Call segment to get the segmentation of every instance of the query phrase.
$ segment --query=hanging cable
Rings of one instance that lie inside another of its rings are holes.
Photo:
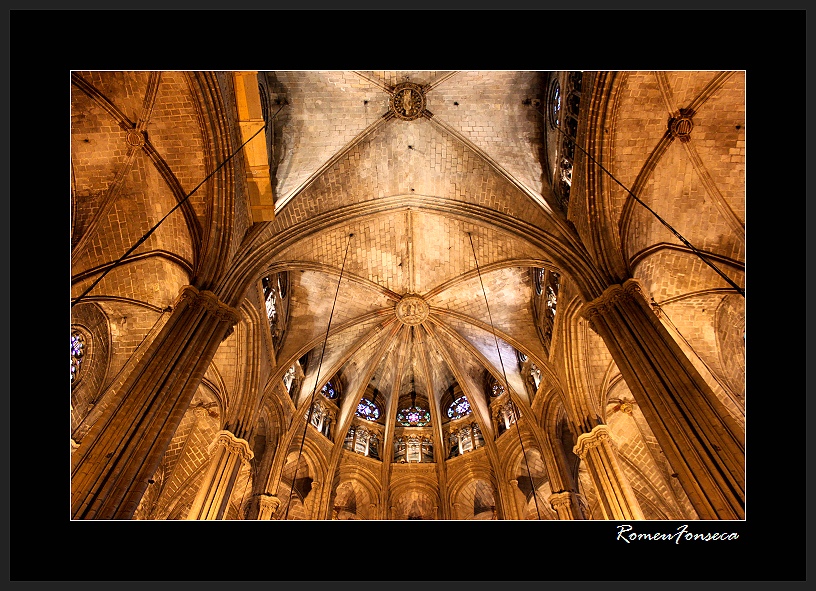
[[[745,298],[745,291],[715,265],[707,259],[703,253],[695,247],[676,230],[622,183],[608,170],[602,165],[592,156],[571,136],[561,129],[560,125],[554,128],[571,142],[616,183],[622,188],[634,199],[645,208],[663,225],[688,248],[706,264],[710,267],[741,295]],[[540,115],[546,119],[545,115],[537,109],[535,109]]]
[[[527,458],[520,430],[519,423],[520,414],[510,394],[510,390],[504,365],[490,311],[485,288],[483,283],[471,233],[467,232],[469,238],[480,283],[482,290],[493,335],[502,371],[504,386],[514,416],[516,428],[523,457],[530,481],[533,498],[539,520],[541,520],[541,515],[538,503],[537,492]]]
[[[335,294],[328,322],[324,340],[314,382],[313,391],[310,397],[310,402],[305,421],[303,435],[301,439],[298,455],[295,461],[295,469],[292,479],[289,493],[287,501],[287,505],[283,520],[287,520],[291,503],[291,497],[296,479],[303,447],[307,435],[307,431],[313,410],[314,401],[327,342],[329,336],[332,319],[336,304],[343,275],[351,239],[355,235],[351,233],[348,238],[347,245],[342,264]],[[281,479],[283,476],[283,468],[281,474]]]
[[[90,291],[112,270],[122,264],[125,259],[151,236],[164,221],[181,206],[206,182],[234,157],[251,141],[262,131],[267,128],[268,123],[264,123],[264,125],[257,131],[201,181],[195,188],[182,199],[163,217],[128,249],[122,256],[106,269],[102,273],[82,294],[72,300],[71,308],[85,298]],[[281,109],[288,103],[284,102],[272,117],[273,121]]]

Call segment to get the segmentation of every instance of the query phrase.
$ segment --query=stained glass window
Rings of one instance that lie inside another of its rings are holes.
[[[550,118],[551,124],[555,127],[559,126],[561,107],[561,90],[560,85],[557,80],[552,86],[550,104]]]
[[[85,343],[84,336],[80,333],[75,331],[71,335],[71,383],[73,383],[77,378],[84,355]]]
[[[356,412],[356,415],[362,418],[372,421],[376,421],[380,415],[380,411],[376,404],[367,398],[363,398],[358,405]]]
[[[449,418],[456,419],[465,416],[471,412],[471,408],[465,396],[461,396],[452,403],[448,409],[447,414]]]
[[[494,383],[492,387],[492,395],[495,396],[499,396],[504,393],[505,389],[502,385],[498,383]]]
[[[321,391],[324,396],[330,399],[334,399],[338,396],[331,382],[327,382],[322,388]]]
[[[431,416],[429,411],[413,403],[410,407],[400,410],[397,415],[397,421],[400,425],[407,426],[426,426],[430,421]]]

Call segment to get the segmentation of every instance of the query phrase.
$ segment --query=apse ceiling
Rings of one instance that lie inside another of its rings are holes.
[[[548,254],[487,218],[486,211],[531,224],[557,237],[563,233],[563,220],[554,214],[542,195],[548,192],[542,108],[548,72],[435,72],[311,71],[307,72],[260,72],[259,79],[271,113],[278,112],[273,123],[270,162],[277,217],[271,225],[277,234],[305,220],[337,214],[338,223],[305,234],[281,250],[274,261],[290,271],[290,312],[286,340],[278,356],[287,365],[310,351],[300,402],[328,379],[339,379],[353,399],[340,410],[348,417],[368,384],[375,389],[383,406],[413,391],[431,401],[433,413],[452,384],[458,383],[490,430],[486,405],[481,403],[486,376],[507,377],[511,389],[530,404],[519,370],[518,350],[544,366],[546,358],[533,318],[533,274]],[[351,207],[359,207],[360,216],[345,219],[338,214]]]

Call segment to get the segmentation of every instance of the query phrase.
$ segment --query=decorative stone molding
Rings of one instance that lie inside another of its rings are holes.
[[[599,424],[589,432],[581,434],[577,439],[576,444],[572,451],[583,460],[587,451],[604,443],[614,446],[614,443],[609,433],[608,427],[604,424]]]
[[[607,287],[599,297],[592,301],[585,304],[583,314],[591,322],[593,317],[604,312],[608,309],[616,305],[622,300],[629,298],[633,298],[635,293],[643,295],[643,288],[638,280],[631,278],[626,280],[623,284],[615,284]]]
[[[260,510],[259,519],[269,519],[274,515],[281,504],[281,500],[277,496],[269,494],[262,494],[259,498],[259,502]]]
[[[207,311],[215,314],[219,321],[224,321],[228,322],[230,326],[236,325],[241,318],[240,311],[225,304],[219,300],[215,293],[205,290],[200,291],[191,285],[187,285],[182,287],[179,294],[179,300],[188,300],[191,307],[193,308],[201,306]]]
[[[230,453],[240,456],[243,462],[249,462],[254,456],[249,444],[246,440],[235,437],[230,431],[222,430],[217,433],[215,439],[209,446],[208,451],[211,455],[217,446],[221,445]]]
[[[559,508],[570,508],[572,501],[572,493],[568,491],[564,491],[551,494],[548,500],[553,510],[557,512]]]
[[[694,126],[692,119],[695,111],[688,109],[680,109],[678,113],[669,119],[667,126],[672,137],[684,143],[690,141],[690,134]]]
[[[126,141],[130,146],[137,147],[142,147],[145,143],[145,139],[144,132],[141,132],[136,129],[128,130],[126,136]]]
[[[395,313],[397,317],[403,324],[411,326],[420,324],[426,320],[429,314],[429,305],[421,296],[413,294],[407,294],[399,301],[395,307]]]
[[[408,121],[417,119],[422,116],[425,110],[426,101],[424,92],[422,86],[409,82],[404,82],[395,86],[393,94],[390,100],[390,110],[400,119]]]
[[[73,454],[80,446],[80,444],[76,442],[72,437],[71,440],[71,454]]]

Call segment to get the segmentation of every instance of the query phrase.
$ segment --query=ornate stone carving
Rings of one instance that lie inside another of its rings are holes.
[[[390,102],[391,111],[400,119],[409,121],[414,120],[422,116],[425,109],[425,96],[422,87],[416,84],[408,82],[404,82],[395,86]]]
[[[230,431],[222,430],[217,433],[215,439],[210,445],[208,450],[211,455],[216,447],[219,445],[223,446],[230,453],[240,456],[243,462],[247,462],[253,458],[254,454],[250,448],[249,444],[246,440],[235,437]]]
[[[240,311],[225,304],[219,300],[215,293],[207,290],[200,291],[191,285],[181,287],[179,297],[179,301],[188,300],[190,307],[194,308],[200,306],[209,312],[215,314],[219,321],[224,321],[228,322],[230,326],[236,325],[241,318]]]
[[[405,325],[418,325],[425,321],[429,314],[429,307],[425,300],[418,295],[408,294],[403,297],[397,304],[395,308],[395,312],[398,319]]]
[[[587,452],[591,449],[599,446],[605,442],[613,446],[614,444],[609,434],[608,427],[603,424],[599,424],[588,433],[584,433],[579,436],[574,447],[573,452],[583,460]]]
[[[668,129],[674,139],[678,139],[682,142],[688,142],[690,139],[690,134],[693,128],[693,124],[692,117],[694,113],[692,110],[680,109],[678,114],[670,118],[668,122]]]
[[[572,493],[568,491],[564,491],[562,492],[554,493],[550,496],[548,500],[552,508],[557,512],[558,508],[569,507],[571,503]]]
[[[143,132],[140,132],[135,129],[127,131],[126,138],[126,142],[130,145],[136,147],[142,147],[145,143],[145,138]]]
[[[603,312],[614,305],[621,300],[634,297],[634,294],[643,294],[643,289],[640,283],[635,279],[629,278],[622,284],[609,285],[599,297],[585,305],[583,314],[586,319],[592,322],[592,317]]]
[[[266,519],[274,515],[278,508],[281,504],[281,500],[276,496],[267,494],[262,494],[259,499],[261,518]]]

